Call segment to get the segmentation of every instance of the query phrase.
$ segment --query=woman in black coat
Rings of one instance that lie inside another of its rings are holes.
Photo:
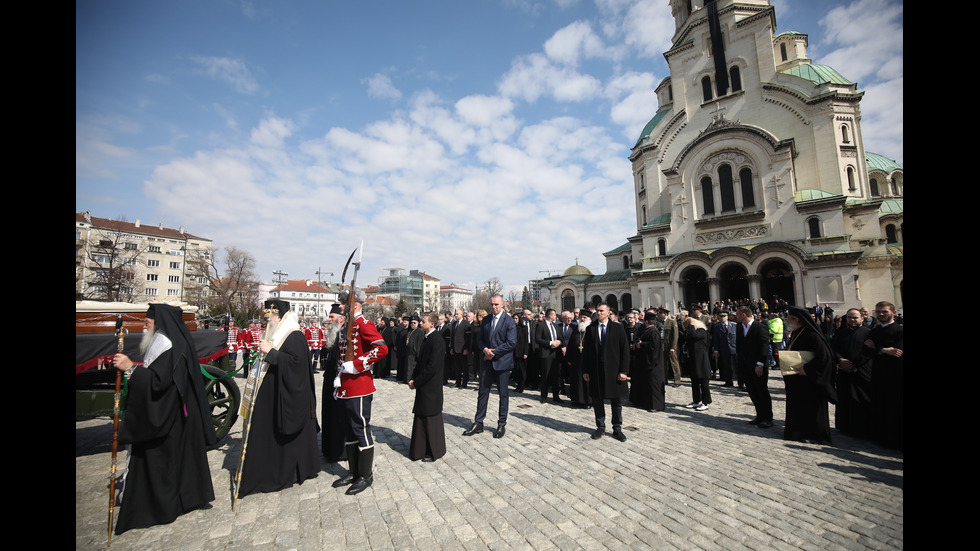
[[[690,360],[692,388],[692,402],[684,407],[693,408],[702,411],[706,410],[711,402],[709,381],[711,373],[710,352],[710,339],[705,325],[699,320],[689,317],[684,322],[686,329],[685,339]]]

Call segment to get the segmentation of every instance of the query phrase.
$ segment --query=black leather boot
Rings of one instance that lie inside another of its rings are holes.
[[[346,493],[348,495],[355,495],[370,487],[373,482],[373,470],[374,446],[363,450],[359,450],[358,455],[358,476]]]
[[[347,444],[346,449],[349,467],[349,473],[345,476],[333,482],[332,486],[336,488],[349,485],[356,481],[358,477],[358,465],[359,452],[357,443]]]

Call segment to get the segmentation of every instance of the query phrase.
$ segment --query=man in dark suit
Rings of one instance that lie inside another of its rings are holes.
[[[733,376],[732,361],[736,354],[737,324],[733,322],[728,321],[728,313],[723,311],[718,314],[718,321],[712,326],[712,344],[713,354],[716,359],[719,373],[724,382],[724,386],[733,386]]]
[[[443,388],[441,383],[446,347],[441,335],[435,330],[436,324],[439,320],[439,314],[431,312],[422,316],[420,324],[421,329],[424,333],[423,341],[415,368],[408,383],[410,389],[416,390],[413,412],[415,414],[409,453],[410,460],[434,461],[445,455],[446,451],[443,417]]]
[[[481,326],[481,344],[483,355],[483,370],[480,381],[477,410],[473,425],[462,434],[467,437],[484,431],[483,424],[486,415],[491,384],[497,384],[500,398],[498,425],[494,438],[504,437],[508,409],[509,375],[514,366],[513,352],[516,344],[517,336],[516,324],[510,316],[503,312],[503,297],[495,294],[491,299],[492,315],[484,319]]]
[[[530,353],[529,332],[529,326],[515,313],[516,334],[517,336],[513,354],[514,358],[514,378],[516,385],[515,392],[522,393],[527,383],[528,372],[527,369],[528,358]]]
[[[450,352],[452,360],[452,367],[456,375],[456,382],[455,386],[458,388],[464,388],[468,385],[469,377],[468,362],[469,356],[464,354],[466,347],[465,336],[466,330],[469,325],[469,321],[463,318],[463,311],[458,308],[455,312],[455,318],[451,323],[452,330],[450,346]]]
[[[769,346],[768,328],[761,323],[755,321],[750,307],[743,306],[738,309],[736,316],[738,323],[736,330],[736,351],[739,382],[744,383],[756,410],[756,417],[748,423],[764,428],[771,428],[773,419],[772,402],[768,388],[768,370],[766,366]]]
[[[583,378],[589,385],[594,407],[597,428],[592,435],[593,440],[601,438],[605,430],[605,420],[604,399],[609,399],[612,413],[613,437],[620,441],[627,440],[622,431],[622,398],[628,398],[628,385],[627,381],[630,359],[629,338],[623,325],[609,319],[609,305],[601,302],[597,308],[597,320],[586,329],[584,349]]]
[[[555,403],[561,403],[562,401],[559,395],[560,385],[558,356],[560,355],[562,344],[561,335],[556,325],[557,315],[555,310],[548,308],[545,321],[536,323],[534,339],[536,345],[539,362],[541,382],[540,388],[541,392],[540,402],[545,403],[549,387],[552,391]]]

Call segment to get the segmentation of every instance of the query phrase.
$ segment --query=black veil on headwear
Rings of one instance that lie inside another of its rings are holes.
[[[197,400],[207,444],[212,446],[217,440],[208,402],[205,397],[205,385],[198,361],[198,356],[189,331],[182,318],[182,310],[178,307],[157,303],[149,304],[146,317],[154,320],[154,330],[163,334],[171,341],[173,362],[173,381],[184,404],[190,399]],[[188,380],[192,382],[193,388],[188,388]]]

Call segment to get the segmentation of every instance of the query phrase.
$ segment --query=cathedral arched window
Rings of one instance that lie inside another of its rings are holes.
[[[673,101],[673,96],[672,85],[668,85],[668,90],[667,88],[668,93],[668,97],[670,101]]]
[[[781,60],[785,62],[788,58],[786,47],[784,42],[783,44],[780,44],[780,46]]]
[[[629,256],[623,256],[623,268],[624,270],[629,269]]]
[[[852,191],[856,190],[855,176],[853,167],[848,166],[846,174],[848,185],[848,190]]]
[[[725,164],[721,164],[718,169],[721,197],[722,212],[728,212],[736,210],[733,174],[731,165]]]
[[[822,237],[822,235],[820,223],[820,219],[816,217],[812,217],[807,220],[807,226],[809,238],[813,239]]]
[[[703,210],[703,214],[707,215],[715,213],[712,182],[711,177],[706,176],[701,179]]]
[[[647,223],[647,209],[645,205],[641,207],[642,217],[642,224],[644,227]]]
[[[896,196],[900,195],[899,194],[898,184],[896,178],[892,177],[891,179],[890,177],[890,186],[892,195]]]
[[[740,76],[740,71],[737,65],[730,68],[730,80],[732,88],[732,93],[736,92],[741,91],[742,88]]]
[[[841,126],[842,142],[846,144],[850,142],[849,129],[847,125],[846,124]]]
[[[888,224],[885,228],[886,238],[887,243],[893,244],[898,243],[898,239],[897,235],[896,226],[892,224]]]
[[[659,238],[657,244],[658,252],[658,256],[665,256],[666,254],[666,240],[663,238]]]
[[[871,197],[876,197],[880,196],[880,194],[878,186],[878,182],[876,178],[871,178],[869,183],[870,193]]]
[[[752,170],[749,168],[743,168],[739,173],[742,197],[742,208],[755,207],[752,174]]]
[[[702,86],[703,98],[704,103],[712,99],[712,90],[711,81],[710,77],[706,76],[701,81]]]

